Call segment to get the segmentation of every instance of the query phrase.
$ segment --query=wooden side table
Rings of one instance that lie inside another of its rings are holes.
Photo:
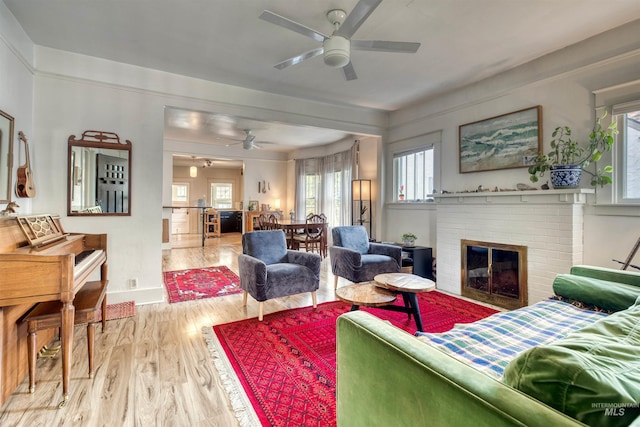
[[[383,307],[394,303],[397,297],[397,293],[384,289],[371,282],[366,282],[364,283],[356,284],[340,287],[336,290],[336,297],[340,300],[352,304],[351,311],[358,310],[359,306],[374,307]]]
[[[413,274],[401,273],[387,273],[377,275],[373,278],[376,285],[389,290],[394,291],[402,295],[405,307],[396,306],[386,307],[390,310],[401,311],[414,316],[416,327],[418,331],[423,331],[422,321],[416,294],[422,292],[429,292],[435,289],[436,285],[433,281]]]

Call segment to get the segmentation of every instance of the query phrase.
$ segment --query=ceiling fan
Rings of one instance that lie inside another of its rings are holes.
[[[357,50],[387,52],[416,53],[421,43],[371,40],[350,40],[354,34],[369,16],[383,0],[360,0],[348,15],[344,10],[338,9],[330,10],[327,14],[327,18],[334,27],[333,33],[328,36],[275,13],[266,10],[260,15],[261,19],[283,27],[323,43],[322,47],[317,48],[293,57],[279,63],[273,66],[278,69],[282,69],[322,54],[325,64],[331,67],[343,69],[346,80],[358,79],[350,57],[350,49]]]
[[[255,144],[255,135],[253,135],[251,129],[244,129],[245,134],[245,138],[241,140],[238,140],[238,142],[229,144],[226,144],[227,147],[235,145],[242,144],[243,148],[246,150],[250,150],[256,148],[256,149],[260,149],[261,147],[259,145]],[[268,143],[266,142],[260,142],[263,143]]]

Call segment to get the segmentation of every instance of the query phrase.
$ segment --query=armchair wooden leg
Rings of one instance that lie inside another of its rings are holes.
[[[335,275],[337,276],[334,276],[334,289],[337,289],[339,276]]]
[[[314,292],[311,292],[312,298],[312,303],[314,308],[317,308],[317,304],[316,291],[312,291]]]
[[[243,301],[242,305],[244,308],[247,304],[247,298],[248,292],[245,290],[243,293]]]
[[[258,319],[259,321],[263,321],[263,310],[264,302],[259,302],[259,312]]]

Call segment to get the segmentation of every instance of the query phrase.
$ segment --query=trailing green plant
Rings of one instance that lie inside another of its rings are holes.
[[[410,239],[416,240],[417,238],[417,236],[415,234],[411,233],[404,233],[402,236],[402,238],[403,240]]]
[[[571,129],[567,126],[558,126],[552,134],[553,138],[550,143],[551,151],[546,154],[538,154],[528,169],[531,182],[538,182],[540,177],[553,166],[578,166],[587,173],[591,175],[591,186],[602,186],[612,183],[611,173],[614,171],[612,165],[607,165],[592,172],[586,169],[592,162],[599,162],[604,152],[610,151],[615,141],[615,136],[618,132],[616,120],[606,127],[602,127],[602,121],[607,115],[606,111],[596,119],[593,130],[589,135],[589,142],[585,147],[571,138]]]

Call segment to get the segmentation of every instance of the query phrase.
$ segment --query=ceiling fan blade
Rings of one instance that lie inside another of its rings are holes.
[[[346,18],[338,30],[335,34],[346,38],[350,39],[353,35],[369,16],[378,6],[383,0],[360,0]]]
[[[387,52],[414,53],[417,51],[421,44],[416,42],[398,42],[390,41],[368,40],[351,40],[351,47],[353,50],[376,51]]]
[[[307,59],[320,55],[324,52],[324,47],[320,47],[301,54],[274,65],[275,68],[279,69],[283,69],[292,65],[295,65]]]
[[[296,22],[282,16],[276,14],[272,12],[265,10],[259,17],[259,18],[303,35],[311,38],[317,41],[322,42],[328,37],[321,33]]]
[[[342,67],[346,80],[348,81],[357,79],[357,75],[353,66],[352,62],[350,61],[346,66]]]

